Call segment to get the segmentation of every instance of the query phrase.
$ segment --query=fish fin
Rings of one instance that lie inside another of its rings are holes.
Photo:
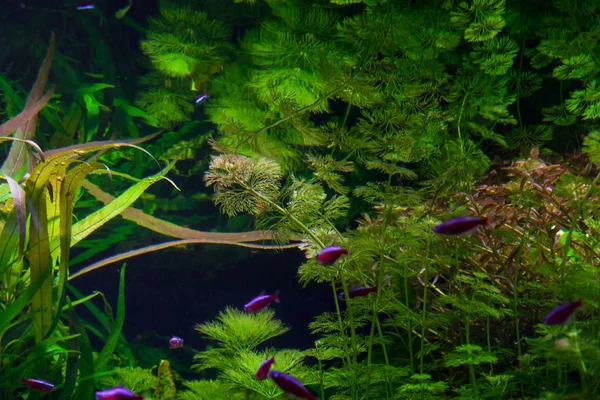
[[[280,290],[278,290],[280,289],[276,290],[273,294],[274,299],[272,300],[276,303],[280,303],[279,296]]]

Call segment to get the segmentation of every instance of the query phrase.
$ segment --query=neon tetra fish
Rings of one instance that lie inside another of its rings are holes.
[[[270,370],[271,366],[275,363],[275,361],[274,357],[271,357],[264,360],[259,366],[255,374],[255,379],[259,380],[263,380],[267,378],[269,375]]]
[[[96,400],[143,400],[144,398],[143,396],[139,396],[127,389],[123,387],[117,387],[109,389],[102,391],[96,392],[95,396]]]
[[[175,336],[173,336],[169,341],[169,348],[171,348],[171,349],[183,347],[184,341],[182,338]]]
[[[376,293],[377,291],[377,287],[356,286],[348,289],[348,294],[349,298],[353,298],[365,296],[369,295],[371,293]],[[345,300],[345,295],[343,291],[342,291],[338,293],[338,298],[341,300]]]
[[[55,385],[47,381],[39,379],[28,379],[22,378],[21,382],[27,385],[32,389],[37,391],[50,392],[55,390]]]
[[[579,308],[583,306],[582,300],[578,298],[578,300],[566,303],[556,307],[551,312],[547,314],[544,320],[544,324],[549,325],[565,324],[569,323],[572,319],[575,311]]]
[[[295,378],[287,374],[275,370],[271,370],[268,375],[275,384],[282,390],[287,394],[293,397],[298,399],[313,400],[317,400],[319,399],[315,396],[304,386]]]
[[[338,258],[342,255],[348,255],[348,250],[339,246],[328,246],[318,252],[315,258],[318,263],[325,265],[330,265],[336,262]]]
[[[488,219],[485,215],[480,217],[462,217],[454,218],[435,226],[433,229],[434,233],[449,235],[458,235],[465,234],[469,233],[473,231],[479,226],[488,224]]]
[[[263,310],[269,306],[271,302],[280,303],[278,296],[280,291],[276,291],[276,292],[270,295],[260,295],[251,300],[250,302],[244,305],[244,311],[249,312],[255,312]]]

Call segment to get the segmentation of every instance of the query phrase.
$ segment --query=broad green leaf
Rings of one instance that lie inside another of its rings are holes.
[[[94,117],[98,115],[99,115],[99,106],[100,104],[92,95],[86,94],[83,97],[84,102],[86,106],[87,112],[87,117],[90,118]]]
[[[93,171],[104,166],[99,163],[83,163],[78,165],[69,171],[60,182],[56,181],[60,186],[59,188],[55,187],[56,191],[61,191],[58,195],[59,199],[53,203],[59,203],[59,230],[60,252],[59,278],[56,290],[58,297],[54,309],[61,310],[64,305],[65,293],[65,286],[68,274],[68,265],[70,256],[71,238],[71,233],[73,217],[73,211],[76,192],[82,181]],[[60,312],[56,312],[54,316],[53,323],[50,332],[55,328],[59,321],[60,317]]]
[[[171,162],[166,168],[156,175],[145,178],[128,189],[118,197],[100,209],[81,220],[74,225],[72,231],[72,239],[71,246],[76,244],[100,227],[121,213],[141,196],[146,189],[156,182],[162,180],[175,163]]]
[[[10,295],[9,291],[20,277],[23,266],[22,252],[19,251],[20,244],[19,237],[19,225],[14,208],[9,216],[0,233],[0,274],[3,274],[2,279],[2,285],[9,290],[3,290],[2,296],[2,300],[8,301]]]
[[[104,167],[99,163],[85,163],[77,166],[66,175],[60,189],[60,266],[59,270],[60,274],[59,288],[59,293],[63,293],[67,275],[67,268],[70,254],[71,242],[71,237],[73,221],[73,211],[76,193],[83,180],[93,171]]]
[[[97,83],[84,88],[79,89],[78,92],[79,94],[84,96],[87,95],[91,95],[96,92],[109,88],[114,88],[115,86],[110,84],[102,83]]]
[[[65,312],[69,310],[69,309],[85,303],[90,300],[100,295],[100,292],[93,292],[93,293],[87,296],[81,298],[75,301],[68,301],[66,305],[62,307],[61,312]]]
[[[42,164],[31,173],[32,179],[27,181],[26,188],[27,195],[31,201],[30,206],[31,219],[30,228],[30,246],[27,253],[30,267],[30,277],[33,282],[45,275],[45,278],[40,288],[35,294],[32,303],[33,322],[36,328],[36,341],[40,341],[47,334],[52,323],[52,263],[49,244],[48,229],[47,203],[49,199],[45,184],[53,170],[52,165]]]
[[[121,109],[126,115],[133,117],[138,117],[143,119],[145,123],[151,126],[156,127],[158,126],[159,122],[155,117],[149,115],[144,111],[127,103],[126,101],[117,98],[113,101],[113,105],[117,108]]]

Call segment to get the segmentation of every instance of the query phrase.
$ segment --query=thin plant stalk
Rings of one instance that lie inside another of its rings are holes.
[[[375,325],[379,326],[378,333],[381,339],[381,344],[383,349],[386,366],[389,366],[389,360],[387,356],[387,350],[385,345],[383,332],[380,326],[377,313],[379,302],[381,298],[383,279],[383,269],[382,267],[385,255],[383,251],[387,237],[386,230],[388,222],[387,218],[389,205],[387,199],[384,202],[381,227],[379,236],[382,250],[379,255],[379,261],[377,271],[377,276],[376,280],[377,290],[375,301],[373,306],[371,326],[370,330],[367,354],[367,378],[366,399],[369,399],[372,354],[375,330]],[[385,191],[386,195],[389,193],[393,176],[392,174],[388,174]],[[389,399],[392,392],[389,382],[386,375],[386,393]]]

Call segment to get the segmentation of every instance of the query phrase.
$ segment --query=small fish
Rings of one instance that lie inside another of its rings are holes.
[[[23,378],[25,379],[21,379],[21,382],[27,385],[32,389],[37,391],[50,392],[55,390],[55,385],[49,382],[39,379],[27,379]]]
[[[96,400],[144,400],[143,396],[139,396],[127,389],[123,387],[117,387],[109,389],[102,391],[96,392],[95,396]]]
[[[173,336],[169,341],[169,348],[171,348],[171,349],[183,347],[184,341],[182,338],[175,336]]]
[[[76,10],[88,10],[95,9],[95,5],[93,4],[88,4],[84,5],[81,5],[76,7]]]
[[[466,234],[471,232],[475,230],[479,225],[488,225],[488,219],[485,215],[481,217],[462,217],[454,218],[435,226],[433,229],[434,232],[439,234],[454,235]]]
[[[258,380],[262,380],[266,379],[269,375],[270,370],[271,366],[275,363],[274,357],[272,357],[264,360],[260,365],[257,370],[255,374],[255,378]]]
[[[250,302],[244,305],[244,311],[251,313],[252,312],[260,311],[266,308],[273,302],[280,303],[278,296],[280,291],[276,291],[275,293],[268,295],[260,295],[251,300]]]
[[[205,100],[209,98],[209,95],[205,93],[204,93],[196,99],[195,104],[198,105],[202,103]]]
[[[317,262],[324,265],[330,265],[334,263],[342,255],[348,255],[348,250],[344,248],[337,246],[330,246],[323,249],[317,253],[316,258]]]
[[[371,293],[375,293],[377,292],[377,288],[376,286],[372,287],[358,286],[354,286],[356,287],[349,288],[348,291],[349,298],[353,298],[365,296]],[[343,291],[342,291],[338,293],[338,298],[341,300],[345,300],[345,295]]]
[[[583,305],[582,301],[583,300],[579,299],[556,307],[551,312],[547,314],[544,320],[544,324],[548,325],[567,324],[572,320],[575,311]]]
[[[295,378],[287,374],[275,370],[271,370],[268,375],[275,384],[282,390],[287,394],[298,399],[315,400],[319,399],[315,396]]]

